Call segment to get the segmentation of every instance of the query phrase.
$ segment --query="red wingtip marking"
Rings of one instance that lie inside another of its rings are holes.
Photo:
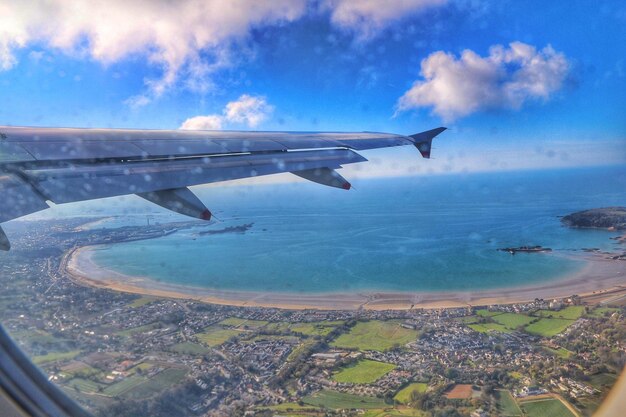
[[[348,182],[347,182],[342,185],[342,188],[346,190],[350,190],[351,188],[351,184]]]
[[[211,212],[208,210],[204,210],[201,214],[201,219],[203,220],[207,220],[207,221],[211,219]]]

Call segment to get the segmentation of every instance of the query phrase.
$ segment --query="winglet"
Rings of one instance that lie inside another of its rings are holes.
[[[414,146],[415,146],[424,158],[430,158],[431,149],[432,143],[432,139],[447,129],[446,127],[441,127],[408,136],[413,139]]]
[[[6,251],[10,250],[11,246],[7,236],[6,235],[3,230],[1,226],[0,229],[0,250]]]

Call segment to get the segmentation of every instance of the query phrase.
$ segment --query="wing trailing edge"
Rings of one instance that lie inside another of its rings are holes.
[[[356,152],[372,149],[414,145],[424,158],[430,158],[433,139],[447,128],[441,127],[408,136],[395,134],[374,132],[270,132],[92,129],[38,128],[0,126],[0,223],[46,209],[50,203],[59,204],[124,195],[134,194],[170,210],[195,218],[209,220],[212,214],[187,187],[197,185],[265,175],[289,172],[316,183],[347,190],[351,188],[350,183],[334,170],[346,164],[362,162],[368,160]],[[8,250],[11,244],[0,228],[0,249]]]

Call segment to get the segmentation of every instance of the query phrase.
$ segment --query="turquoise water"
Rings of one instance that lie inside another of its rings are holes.
[[[160,239],[107,245],[96,251],[93,258],[96,263],[125,274],[151,277],[162,282],[231,290],[320,293],[368,290],[411,291],[470,290],[518,286],[559,278],[580,268],[584,264],[559,255],[585,247],[614,248],[613,233],[605,231],[574,230],[563,227],[558,216],[587,208],[626,204],[626,167],[603,168],[362,180],[349,192],[307,183],[201,189],[198,194],[222,221],[202,229],[188,229]],[[515,256],[496,251],[500,246],[540,245],[553,248],[555,254],[519,254]],[[254,222],[246,234],[197,235],[200,230],[217,229]]]

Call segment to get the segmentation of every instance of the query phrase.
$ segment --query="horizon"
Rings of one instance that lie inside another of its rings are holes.
[[[449,0],[407,1],[386,10],[376,6],[375,2],[313,1],[276,2],[247,7],[245,2],[232,3],[232,8],[205,9],[195,0],[180,2],[111,2],[88,12],[75,5],[53,1],[43,14],[34,0],[31,8],[6,4],[0,20],[0,124],[46,126],[287,131],[373,131],[409,134],[443,125],[450,128],[435,143],[434,159],[427,167],[411,162],[412,152],[391,154],[390,163],[439,172],[453,169],[505,171],[513,167],[536,167],[626,164],[626,73],[624,66],[625,45],[608,44],[606,40],[623,38],[626,12],[620,1],[606,0],[599,5],[579,1],[564,10],[555,4]],[[110,31],[110,21],[119,21],[116,31]],[[147,20],[134,18],[139,11]],[[389,175],[382,167],[379,175]]]

